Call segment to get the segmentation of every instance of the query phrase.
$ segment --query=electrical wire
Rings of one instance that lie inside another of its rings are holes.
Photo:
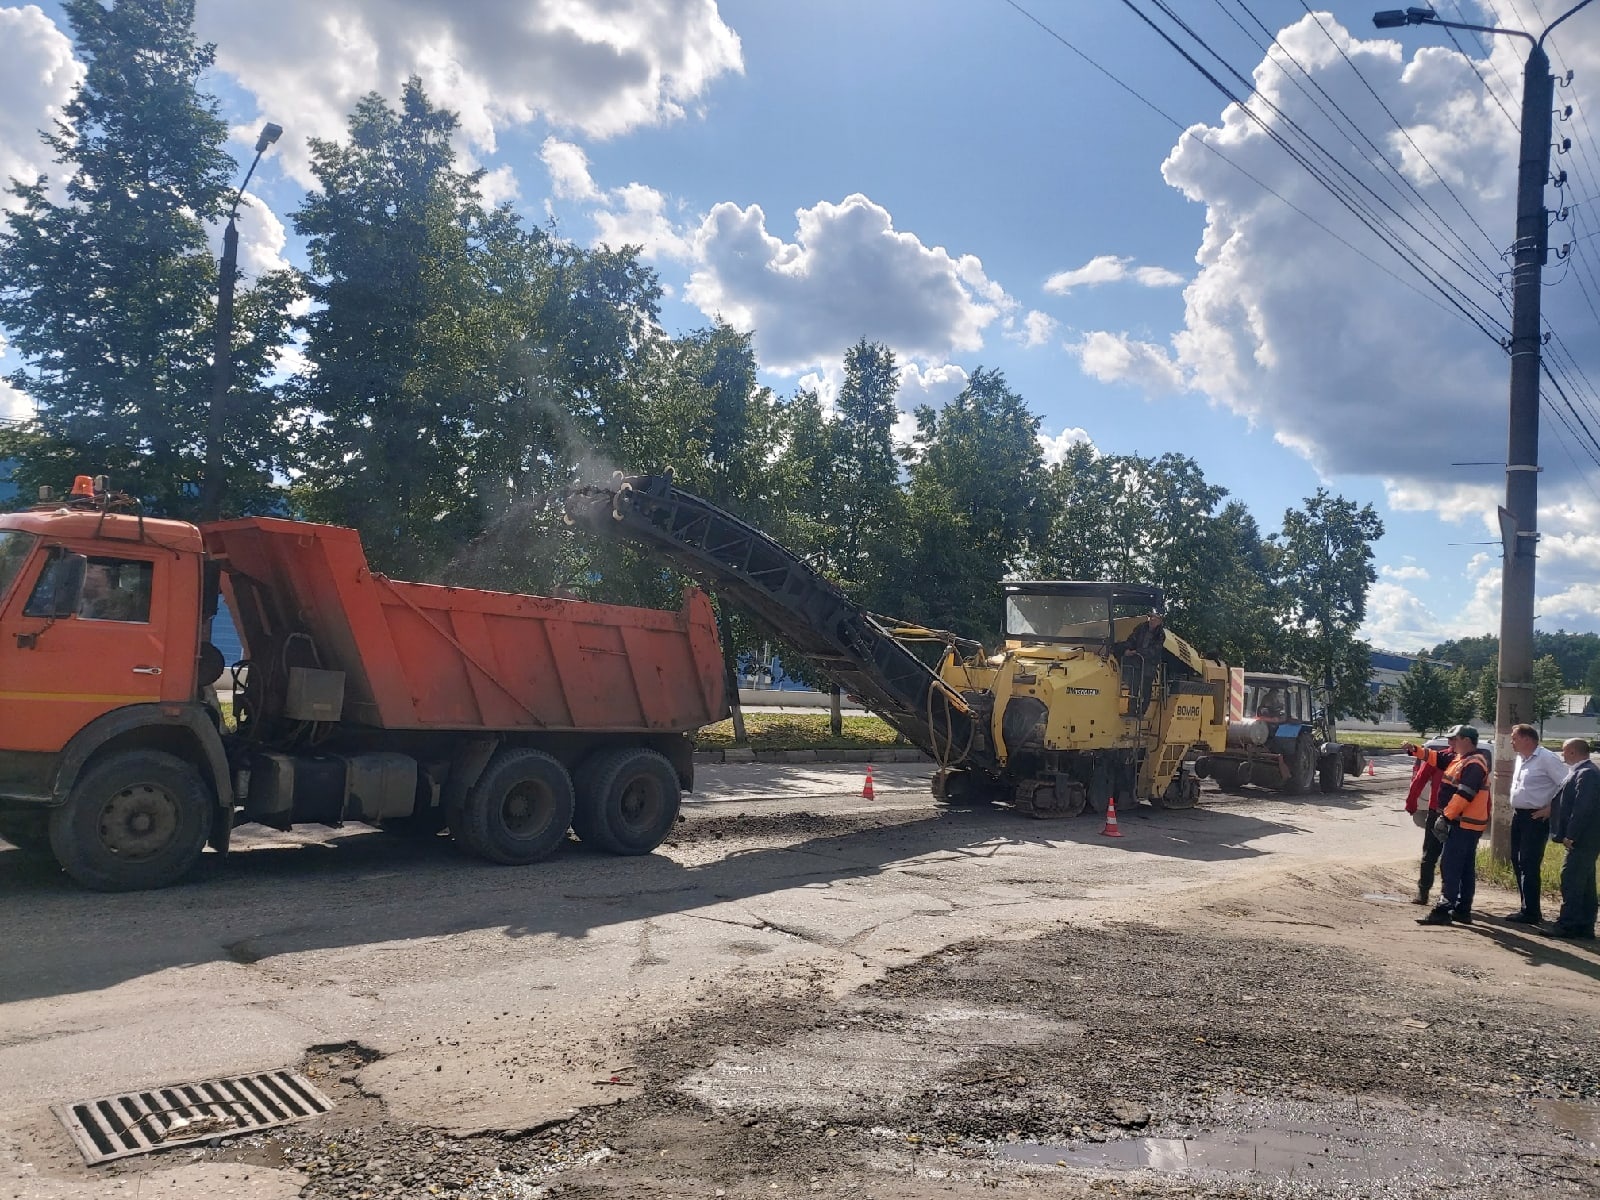
[[[1187,136],[1245,178],[1395,282],[1442,312],[1451,312],[1445,305],[1335,231],[1322,221],[1284,196],[1269,184],[1236,162],[1218,148],[1111,72],[1015,0],[1002,1],[1088,65],[1180,132],[1180,141]]]
[[[1495,315],[1475,302],[1407,246],[1379,220],[1362,210],[1362,206],[1279,133],[1248,105],[1239,99],[1228,86],[1183,47],[1165,30],[1130,0],[1121,0],[1124,6],[1147,25],[1212,85],[1233,103],[1269,137],[1410,267],[1449,304],[1486,336],[1499,343],[1506,330]],[[1486,319],[1492,325],[1501,325],[1501,333],[1496,333],[1485,324]],[[1167,12],[1162,0],[1155,1]]]
[[[1365,193],[1405,228],[1410,229],[1412,223],[1353,170],[1328,150],[1296,120],[1255,87],[1254,81],[1230,63],[1181,17],[1166,0],[1150,0],[1154,5],[1247,89],[1247,96],[1256,97],[1306,149]],[[1281,147],[1296,157],[1307,170],[1371,227],[1377,225],[1384,227],[1381,235],[1392,244],[1403,241],[1403,233],[1389,224],[1341,182],[1336,182],[1333,176],[1324,176],[1290,146],[1289,137],[1265,122],[1229,88],[1208,73],[1208,78],[1262,128]],[[1465,276],[1494,295],[1499,287],[1494,270],[1484,264],[1487,282],[1447,249],[1435,243],[1432,248],[1442,255]],[[1175,41],[1145,16],[1146,21],[1173,47],[1182,51]],[[1327,116],[1326,110],[1312,97],[1312,103]],[[1139,13],[1129,0],[1123,0],[1129,8]],[[1452,288],[1465,299],[1467,295],[1451,284]],[[1200,66],[1191,56],[1191,65]]]
[[[1330,43],[1337,51],[1395,127],[1405,138],[1409,145],[1464,214],[1495,253],[1500,254],[1500,248],[1420,146],[1413,139],[1410,132],[1389,107],[1342,46],[1336,40],[1323,22],[1321,16],[1313,10],[1307,0],[1301,0],[1302,6]],[[1378,151],[1383,159],[1429,209],[1434,210],[1405,176],[1403,172]],[[1493,274],[1495,270],[1480,258],[1479,262]],[[1363,139],[1377,151],[1377,147],[1362,134]],[[1346,114],[1346,119],[1354,128],[1355,124]],[[1461,244],[1466,247],[1465,239],[1461,238]],[[1242,6],[1245,0],[1237,0]]]

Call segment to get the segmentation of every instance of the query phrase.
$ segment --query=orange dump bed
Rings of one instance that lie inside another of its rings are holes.
[[[206,550],[223,565],[223,588],[250,658],[282,653],[295,633],[309,634],[322,668],[346,672],[343,723],[390,729],[471,729],[536,731],[677,732],[719,720],[726,714],[723,666],[713,611],[703,592],[688,588],[681,612],[400,582],[370,571],[358,534],[350,529],[265,518],[251,518],[203,526]]]

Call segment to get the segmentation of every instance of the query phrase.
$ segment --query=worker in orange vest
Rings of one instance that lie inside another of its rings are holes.
[[[1487,760],[1478,749],[1478,730],[1470,725],[1456,725],[1447,732],[1448,751],[1434,751],[1408,743],[1402,749],[1443,772],[1439,795],[1446,802],[1441,818],[1434,823],[1434,831],[1444,833],[1441,866],[1443,881],[1440,902],[1418,924],[1430,925],[1471,924],[1476,881],[1476,852],[1481,835],[1488,827],[1490,819],[1489,769]]]

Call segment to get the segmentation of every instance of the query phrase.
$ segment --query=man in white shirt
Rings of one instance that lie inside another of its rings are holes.
[[[1516,756],[1510,800],[1512,810],[1511,859],[1521,899],[1521,908],[1505,918],[1512,923],[1538,925],[1541,920],[1541,868],[1550,833],[1551,804],[1560,791],[1567,775],[1567,767],[1560,756],[1539,744],[1538,731],[1531,725],[1519,724],[1512,729],[1511,740]]]

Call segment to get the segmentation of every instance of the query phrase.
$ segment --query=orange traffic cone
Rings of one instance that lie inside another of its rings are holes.
[[[1369,776],[1375,776],[1374,763],[1370,758],[1367,762],[1367,769],[1366,774]]]
[[[866,776],[863,788],[861,794],[861,798],[871,799],[875,799],[873,779],[873,770],[870,762],[866,769]]]
[[[1114,797],[1109,798],[1105,824],[1101,832],[1103,836],[1114,837],[1124,837],[1120,830],[1117,817]]]

